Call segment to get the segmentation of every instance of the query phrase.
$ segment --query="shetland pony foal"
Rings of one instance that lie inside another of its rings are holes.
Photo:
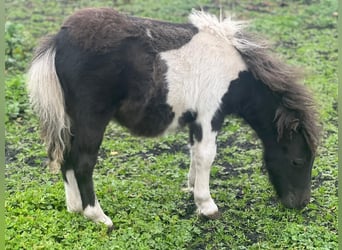
[[[188,180],[189,189],[193,191],[199,214],[211,217],[217,215],[218,209],[210,195],[209,186],[210,168],[216,153],[216,137],[226,115],[235,114],[242,117],[256,132],[263,143],[265,164],[277,194],[284,205],[291,208],[301,208],[309,202],[311,172],[318,140],[318,128],[312,99],[304,86],[296,83],[298,74],[290,67],[275,59],[263,42],[244,31],[242,23],[226,19],[220,22],[216,17],[194,10],[189,17],[190,22],[185,24],[175,24],[123,15],[110,8],[80,10],[68,18],[56,35],[46,38],[37,49],[30,69],[28,86],[31,102],[40,119],[43,137],[47,146],[51,169],[56,170],[61,169],[65,186],[67,209],[72,212],[80,212],[93,221],[105,223],[111,229],[113,225],[112,220],[103,213],[94,191],[92,176],[105,129],[111,119],[128,128],[133,134],[150,137],[161,135],[167,130],[187,126],[190,132],[191,162]]]

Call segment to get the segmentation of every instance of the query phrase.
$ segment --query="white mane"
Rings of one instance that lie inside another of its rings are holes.
[[[220,17],[220,20],[214,15],[205,12],[203,11],[193,10],[189,16],[189,21],[199,29],[199,31],[204,31],[209,32],[218,36],[230,43],[239,50],[243,51],[247,48],[256,47],[258,48],[263,46],[241,38],[238,38],[236,35],[242,32],[248,25],[248,21],[240,21],[232,20],[232,17],[230,16],[222,20],[222,17]]]

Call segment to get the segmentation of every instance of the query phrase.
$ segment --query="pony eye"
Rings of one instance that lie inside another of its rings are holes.
[[[295,167],[302,167],[304,165],[305,161],[306,160],[298,158],[293,160],[292,161],[292,165]]]

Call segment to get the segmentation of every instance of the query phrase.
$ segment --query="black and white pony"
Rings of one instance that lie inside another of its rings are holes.
[[[318,142],[319,127],[312,97],[304,85],[298,84],[298,71],[280,61],[271,53],[265,42],[245,31],[243,22],[234,21],[229,18],[222,20],[201,11],[193,11],[189,17],[190,23],[177,24],[123,15],[110,8],[91,8],[78,11],[67,19],[56,35],[45,38],[37,49],[29,71],[28,87],[32,106],[39,116],[44,140],[47,146],[51,169],[61,170],[64,182],[68,211],[82,213],[86,217],[96,222],[102,222],[112,229],[113,223],[104,213],[95,195],[92,176],[105,129],[111,119],[128,128],[134,135],[150,137],[157,136],[177,127],[188,127],[190,132],[191,162],[188,178],[188,187],[193,193],[198,212],[204,216],[215,217],[219,211],[210,194],[209,185],[210,169],[216,153],[216,137],[226,116],[232,114],[242,117],[256,132],[263,144],[265,165],[277,194],[284,205],[291,208],[302,208],[310,201],[311,171]]]

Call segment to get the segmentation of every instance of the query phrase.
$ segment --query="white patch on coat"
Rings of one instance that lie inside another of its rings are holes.
[[[189,43],[178,49],[161,53],[161,58],[166,62],[168,69],[166,76],[168,84],[168,90],[167,103],[172,107],[175,114],[175,118],[169,129],[177,127],[179,117],[187,110],[193,110],[197,112],[197,121],[201,121],[203,117],[209,114],[211,119],[220,106],[222,97],[227,91],[231,81],[237,78],[239,73],[247,68],[238,51],[234,48],[232,44],[207,30],[199,31],[191,40]]]
[[[239,31],[239,24],[226,21],[221,22],[209,15],[201,12],[194,12],[190,17],[191,22],[200,29],[188,43],[178,49],[168,51],[161,53],[161,57],[167,65],[166,79],[168,83],[168,89],[167,102],[172,108],[175,114],[175,118],[168,129],[173,131],[178,125],[179,118],[186,110],[193,110],[197,113],[196,122],[202,127],[203,137],[201,141],[195,141],[191,148],[191,164],[189,174],[188,187],[194,191],[194,197],[199,213],[208,216],[212,216],[218,213],[218,209],[210,194],[209,184],[210,170],[216,154],[216,132],[212,132],[211,122],[216,112],[220,107],[223,95],[227,92],[231,81],[238,78],[238,74],[242,71],[247,70],[247,66],[233,44],[234,36],[235,32]]]
[[[74,170],[67,170],[66,172],[66,176],[67,182],[64,182],[65,191],[67,208],[69,212],[82,212],[83,208],[82,207],[82,202],[76,178],[75,177]]]
[[[147,28],[146,31],[147,36],[151,38],[152,40],[153,38],[153,37],[151,33],[150,29]]]
[[[96,199],[95,201],[95,205],[93,206],[88,205],[85,209],[84,208],[83,214],[86,218],[90,219],[95,222],[98,223],[103,223],[109,227],[109,228],[113,226],[113,223],[109,217],[105,215],[98,201]]]

